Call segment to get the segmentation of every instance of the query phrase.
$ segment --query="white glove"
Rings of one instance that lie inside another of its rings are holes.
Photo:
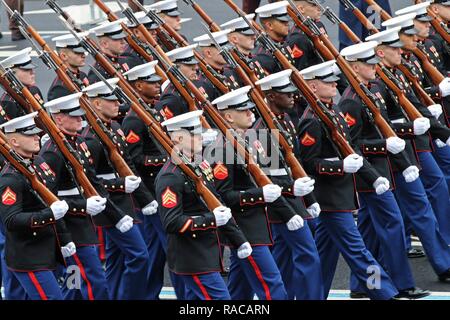
[[[442,106],[439,104],[434,104],[427,107],[427,108],[433,116],[434,116],[437,120],[443,112]]]
[[[130,230],[133,226],[133,220],[129,215],[125,215],[119,222],[118,221],[115,227],[122,233],[124,233]]]
[[[75,254],[76,252],[76,247],[74,243],[73,242],[69,242],[68,244],[62,247],[61,248],[61,252],[64,258],[67,258]]]
[[[439,85],[440,92],[442,97],[445,97],[449,95],[450,93],[450,78],[446,77],[444,80],[443,79]]]
[[[256,117],[254,113],[252,113],[251,118],[252,124],[256,121]]]
[[[221,226],[225,225],[231,218],[232,216],[230,208],[224,206],[220,206],[218,207],[213,210],[214,217],[215,215],[216,224],[218,227]]]
[[[449,146],[450,146],[450,137],[449,137],[446,142],[446,145]]]
[[[311,205],[306,209],[309,214],[312,218],[317,218],[319,215],[321,211],[321,207],[320,207],[319,203],[316,202]]]
[[[428,118],[421,117],[423,118],[417,118],[413,123],[414,131],[414,135],[421,135],[426,133],[430,127],[430,122]]]
[[[67,212],[69,209],[69,207],[66,201],[61,201],[59,200],[54,202],[50,205],[50,209],[52,210],[55,220],[58,220],[64,217],[64,216]]]
[[[406,143],[405,140],[402,139],[397,137],[388,137],[390,138],[386,139],[386,146],[388,151],[393,154],[397,154],[404,150],[405,148]]]
[[[106,198],[103,198],[99,196],[93,196],[87,199],[86,210],[88,214],[94,216],[100,213],[105,210],[106,206]]]
[[[252,251],[252,248],[249,242],[245,242],[238,248],[237,253],[239,259],[244,259],[251,255]]]
[[[141,182],[141,178],[136,176],[129,176],[125,177],[125,192],[127,193],[131,193],[135,191],[139,186]]]
[[[443,140],[437,139],[434,140],[436,145],[438,148],[442,148],[446,146],[447,144],[443,142],[441,141]]]
[[[297,179],[296,179],[294,183],[294,195],[302,197],[312,192],[314,189],[315,180],[310,178],[311,177],[305,177]]]
[[[156,200],[153,200],[152,202],[145,206],[142,210],[143,215],[152,215],[156,213],[157,213],[158,203]]]
[[[262,187],[263,191],[264,199],[266,203],[271,203],[278,199],[281,195],[281,187],[275,184],[268,184]]]
[[[202,133],[202,145],[205,146],[206,146],[214,142],[217,138],[218,133],[217,131],[212,129],[208,129],[208,130]]]
[[[373,184],[373,186],[376,191],[377,195],[381,195],[382,194],[389,190],[390,186],[389,180],[384,177],[379,177]]]
[[[356,154],[350,154],[350,155],[346,157],[343,161],[344,165],[343,164],[344,170],[344,172],[349,173],[356,173],[363,165],[363,158],[360,156]]]
[[[294,231],[299,229],[303,227],[304,225],[304,221],[301,216],[297,215],[294,215],[286,224],[289,231]]]
[[[415,181],[418,177],[419,179],[419,169],[415,166],[410,166],[402,172],[406,182],[409,183]]]

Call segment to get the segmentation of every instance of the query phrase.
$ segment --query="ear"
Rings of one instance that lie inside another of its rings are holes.
[[[311,89],[314,93],[317,92],[317,85],[315,81],[311,81],[309,84],[309,85]]]
[[[225,111],[224,116],[227,121],[227,122],[232,123],[234,122],[233,118],[230,112],[226,112]]]
[[[359,72],[359,64],[357,63],[351,63],[351,65],[352,69],[356,72]]]
[[[208,47],[204,49],[204,56],[208,58],[211,58],[212,56],[211,49],[212,48]]]
[[[139,29],[138,31],[138,28],[133,28],[132,33],[133,31],[133,33],[136,37],[140,37],[141,33]]]
[[[229,42],[233,44],[237,44],[239,41],[238,42],[238,37],[234,34],[230,35],[229,36]]]
[[[271,92],[270,92],[266,94],[266,99],[271,102],[275,100],[275,95]]]
[[[380,58],[384,58],[385,56],[385,54],[383,50],[381,49],[376,49],[376,56],[377,54]]]
[[[138,91],[142,91],[142,82],[140,81],[136,81],[135,86],[135,87]]]

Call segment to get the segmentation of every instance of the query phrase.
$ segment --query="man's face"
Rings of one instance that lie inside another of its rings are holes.
[[[239,49],[241,49],[245,51],[251,51],[254,49],[255,45],[256,36],[254,35],[245,35],[241,33],[235,32],[229,37],[234,37],[235,40],[231,42],[236,45]]]
[[[337,94],[337,83],[335,82],[325,82],[320,80],[316,80],[312,83],[314,83],[314,90],[316,94],[320,99],[325,100],[329,100],[334,98]]]
[[[450,21],[450,6],[446,6],[439,4],[434,4],[430,5],[433,7],[434,6],[437,8],[438,14],[446,23]]]
[[[294,98],[294,94],[292,93],[281,93],[273,91],[269,94],[272,96],[271,99],[272,101],[279,110],[289,110],[293,108],[295,103]]]
[[[383,46],[381,49],[382,56],[380,56],[383,60],[384,63],[392,67],[397,66],[401,64],[401,56],[402,52],[403,52],[401,48],[396,48],[387,46]]]
[[[126,41],[125,38],[119,39],[117,40],[106,37],[104,37],[103,42],[105,45],[105,49],[109,51],[110,54],[115,55],[120,55],[124,53],[128,46]]]
[[[64,131],[70,134],[76,133],[82,129],[82,117],[80,116],[71,116],[68,114],[61,113],[63,114],[58,114],[56,117],[58,126]]]
[[[252,116],[253,114],[250,109],[246,110],[239,111],[237,110],[231,109],[227,111],[226,112],[232,121],[231,125],[236,129],[246,130],[250,128],[253,124],[253,120]]]
[[[119,106],[120,104],[118,100],[107,100],[99,98],[95,98],[96,102],[97,109],[105,119],[106,120],[111,120],[117,117],[118,115],[119,110]]]
[[[31,158],[33,155],[37,154],[40,150],[40,139],[39,135],[25,135],[18,133],[14,133],[9,135],[9,140],[13,146],[16,151],[21,155],[27,158]]]
[[[185,75],[189,80],[194,81],[198,79],[198,65],[196,64],[191,64],[193,65],[187,64],[178,64],[178,66],[183,75]]]
[[[320,20],[322,13],[319,6],[317,6],[306,1],[301,1],[299,2],[300,8],[303,8],[303,10],[300,9],[302,12],[304,16],[309,17],[316,21]]]
[[[181,28],[181,17],[179,16],[173,17],[168,15],[162,14],[161,13],[161,18],[171,27],[176,31],[179,31]]]
[[[203,149],[202,142],[202,134],[193,134],[186,130],[182,130],[175,133],[172,139],[180,150],[185,154],[190,155],[200,155]]]
[[[357,72],[357,73],[363,80],[368,82],[369,81],[374,80],[376,77],[376,65],[374,65],[362,62],[356,62],[356,68],[353,69]]]
[[[285,37],[289,34],[289,22],[285,22],[275,19],[271,19],[273,32],[279,36],[284,38]]]
[[[161,86],[159,82],[150,82],[138,80],[135,86],[140,94],[144,96],[149,99],[158,99],[160,94],[161,88]]]
[[[203,51],[205,57],[206,55],[208,59],[209,59],[210,63],[213,67],[220,68],[226,65],[226,61],[225,60],[219,51],[216,47],[207,47],[204,52]]]
[[[86,54],[84,53],[77,53],[71,50],[67,49],[61,51],[60,56],[64,62],[68,63],[71,66],[76,68],[80,68],[85,66],[86,62]]]
[[[430,22],[423,22],[416,20],[414,20],[414,25],[418,32],[417,36],[421,38],[428,38],[430,34],[430,30],[431,26]]]
[[[35,78],[35,73],[34,69],[25,69],[15,68],[14,70],[15,74],[20,81],[26,86],[34,86],[36,85]]]
[[[414,50],[416,47],[417,49],[417,36],[415,35],[408,35],[403,33],[399,33],[400,40],[404,43],[404,47],[403,48],[407,50]]]

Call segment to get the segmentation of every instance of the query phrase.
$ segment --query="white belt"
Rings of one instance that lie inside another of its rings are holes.
[[[323,160],[330,161],[337,161],[341,160],[337,157],[333,157],[335,158],[326,158]]]
[[[107,174],[101,174],[95,175],[98,177],[96,178],[101,178],[107,180],[111,180],[116,178],[116,175],[113,173],[109,173]]]
[[[391,120],[392,123],[406,123],[406,119],[404,118],[399,118],[401,119]]]
[[[263,169],[264,173],[270,176],[286,176],[287,174],[287,173],[286,169],[282,168],[280,169]]]
[[[59,190],[57,193],[58,196],[65,196],[80,195],[79,189],[75,187],[75,188],[64,190]]]

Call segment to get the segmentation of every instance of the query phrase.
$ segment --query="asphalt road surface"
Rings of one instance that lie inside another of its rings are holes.
[[[40,1],[25,1],[25,19],[53,46],[51,38],[66,32],[64,25],[46,5],[44,0]],[[450,284],[439,283],[436,276],[426,258],[410,259],[417,286],[434,292],[430,299],[450,299]],[[83,29],[90,29],[93,25],[88,21],[100,21],[105,18],[100,17],[95,5],[89,6],[88,0],[75,1],[59,0],[58,2],[61,6],[65,7],[75,20],[83,24]],[[4,59],[20,49],[30,46],[27,40],[11,42],[10,35],[7,24],[6,10],[0,5],[0,29],[3,33],[3,37],[0,41],[0,59]],[[197,0],[198,4],[219,24],[227,21],[237,16],[222,0]],[[349,285],[349,269],[344,260],[340,259],[334,280],[331,298],[336,299],[342,299],[348,296],[347,292]],[[184,23],[182,32],[189,40],[204,33],[204,28],[198,21],[202,21],[191,8],[187,6],[180,0],[180,7],[183,12],[183,18],[194,18]],[[45,97],[48,89],[55,76],[52,70],[48,70],[38,58],[34,58],[34,62],[39,66],[37,70],[37,82]],[[337,28],[326,19],[322,18],[335,45],[338,45]],[[413,0],[396,0],[391,2],[392,9],[395,10],[412,4]],[[162,298],[172,298],[173,294],[171,290],[169,280],[167,280],[167,287],[162,294]],[[325,4],[338,13],[338,0],[326,0]],[[146,0],[145,4],[150,4],[154,0]],[[414,241],[415,245],[421,247],[420,242]],[[262,0],[263,5],[268,0]],[[240,4],[241,0],[236,0]],[[87,61],[92,63],[92,59]]]

